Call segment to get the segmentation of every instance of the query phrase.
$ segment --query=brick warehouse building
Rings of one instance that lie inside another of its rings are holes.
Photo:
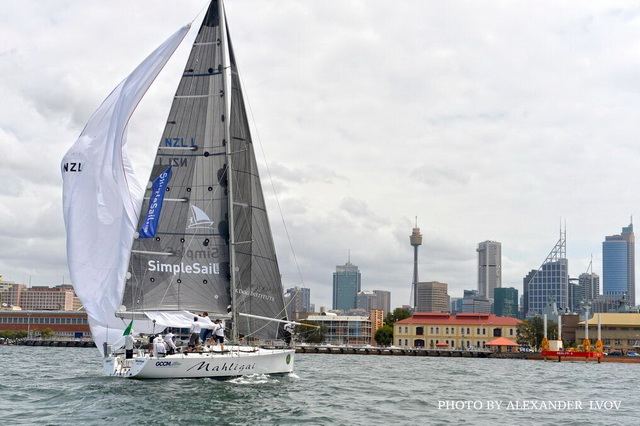
[[[40,331],[49,328],[60,338],[90,338],[91,334],[89,326],[86,312],[64,311],[33,311],[11,310],[0,311],[0,331],[28,331],[32,337],[39,336]]]

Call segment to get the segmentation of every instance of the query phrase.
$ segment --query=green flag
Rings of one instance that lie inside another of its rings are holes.
[[[131,321],[127,327],[124,331],[123,336],[125,336],[131,334],[133,324],[133,320],[131,320]]]

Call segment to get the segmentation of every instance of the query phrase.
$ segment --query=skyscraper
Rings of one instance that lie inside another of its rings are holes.
[[[295,313],[300,312],[311,312],[310,293],[310,288],[302,288],[297,286],[292,288],[287,289],[284,295],[287,314],[289,319],[295,319]]]
[[[560,230],[560,238],[541,266],[529,280],[527,297],[528,301],[528,312],[533,312],[537,314],[542,314],[545,307],[554,301],[559,309],[563,309],[568,308],[569,303],[568,296],[568,261],[566,258],[566,231]]]
[[[415,312],[421,313],[446,313],[450,311],[450,299],[448,293],[448,284],[435,281],[433,282],[420,282],[416,283],[416,301]]]
[[[622,228],[622,233],[619,235],[606,236],[603,245],[603,295],[617,296],[621,298],[625,295],[628,303],[633,307],[635,304],[635,237],[633,231],[633,223],[628,226]]]
[[[478,252],[478,290],[481,297],[494,298],[494,289],[501,287],[501,243],[493,241],[480,242],[476,251]]]
[[[337,309],[346,311],[351,309],[355,309],[357,304],[357,295],[361,290],[361,273],[356,265],[351,264],[350,260],[343,266],[340,265],[336,266],[336,271],[333,275],[333,309]]]
[[[477,290],[463,290],[462,308],[461,313],[482,313],[491,314],[491,300],[485,296],[481,296]]]
[[[600,292],[600,279],[598,275],[594,273],[581,273],[578,278],[578,282],[581,288],[581,292],[582,300],[590,301],[598,297]]]
[[[374,309],[382,310],[385,317],[391,311],[390,306],[391,306],[390,301],[391,295],[390,291],[380,290],[373,290],[377,297],[377,305]]]
[[[414,267],[412,285],[411,292],[413,297],[411,303],[413,304],[414,310],[417,305],[417,291],[416,287],[418,282],[418,248],[422,243],[422,235],[417,225],[417,216],[416,218],[416,225],[413,229],[410,238],[410,243],[414,249]]]
[[[495,288],[494,309],[496,316],[518,318],[518,290],[512,287],[508,288]]]

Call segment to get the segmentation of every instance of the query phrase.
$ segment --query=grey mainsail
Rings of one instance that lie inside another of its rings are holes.
[[[123,304],[127,311],[207,311],[213,314],[225,314],[229,305],[234,305],[234,321],[240,334],[260,338],[277,338],[278,323],[253,318],[237,317],[238,312],[279,319],[286,317],[279,270],[263,196],[236,65],[221,4],[214,0],[208,10],[195,41],[175,96],[158,150],[140,216],[137,236],[134,240],[124,295]]]

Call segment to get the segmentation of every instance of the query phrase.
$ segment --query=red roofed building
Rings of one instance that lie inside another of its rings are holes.
[[[467,348],[471,347],[484,348],[486,343],[498,337],[503,337],[515,343],[517,335],[516,328],[522,321],[509,317],[499,317],[494,315],[473,313],[452,315],[445,313],[416,313],[411,317],[394,323],[394,345],[401,347],[424,347],[435,348],[438,343],[445,342],[452,348],[460,347]]]

